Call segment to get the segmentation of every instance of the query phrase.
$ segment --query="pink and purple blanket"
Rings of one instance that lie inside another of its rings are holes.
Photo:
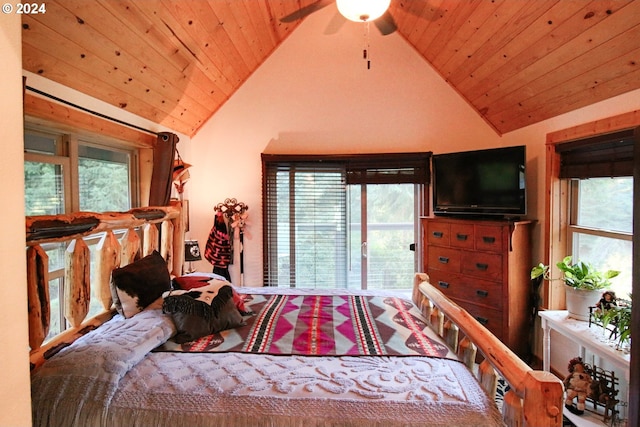
[[[335,355],[339,356],[358,355],[421,355],[447,357],[448,348],[427,335],[431,332],[418,309],[408,300],[400,297],[363,295],[290,295],[246,294],[245,299],[247,305],[255,314],[245,318],[247,325],[206,336],[192,342],[178,344],[169,341],[157,351],[202,352],[239,352],[282,355]]]

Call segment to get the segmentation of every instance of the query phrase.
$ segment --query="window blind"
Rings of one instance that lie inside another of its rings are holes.
[[[633,176],[634,147],[635,141],[634,128],[621,131],[572,141],[556,145],[556,152],[560,154],[561,161],[560,166],[560,178],[571,178],[580,179],[600,177],[610,177]]]
[[[264,245],[265,249],[264,278],[264,286],[313,287],[323,283],[325,287],[346,287],[346,212],[345,173],[343,167],[327,164],[318,167],[302,164],[271,164],[265,171],[264,218]]]
[[[395,153],[386,154],[322,156],[312,155],[283,155],[263,154],[263,261],[264,269],[263,278],[265,286],[313,287],[347,287],[348,246],[347,225],[347,185],[356,184],[429,183],[429,160],[432,153]]]

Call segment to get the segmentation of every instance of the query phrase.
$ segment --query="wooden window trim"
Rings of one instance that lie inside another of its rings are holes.
[[[606,133],[610,133],[634,127],[640,126],[640,109],[631,112],[587,123],[547,134],[546,139],[545,207],[544,250],[544,263],[552,267],[551,277],[560,277],[560,273],[555,267],[555,263],[563,258],[569,250],[569,244],[567,234],[570,221],[569,214],[570,210],[567,202],[570,189],[568,181],[560,179],[560,155],[556,150],[557,145],[570,141]],[[565,291],[561,281],[547,281],[543,286],[543,293],[542,297],[543,307],[549,309],[563,309],[565,305]]]

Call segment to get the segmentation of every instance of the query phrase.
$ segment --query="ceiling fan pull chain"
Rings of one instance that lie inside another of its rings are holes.
[[[363,57],[367,62],[367,69],[370,69],[370,63],[371,65],[370,56],[370,38],[369,25],[369,21],[365,21],[364,23],[365,27],[365,46],[363,50]]]

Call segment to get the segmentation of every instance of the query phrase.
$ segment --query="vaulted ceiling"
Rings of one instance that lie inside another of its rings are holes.
[[[185,134],[191,136],[219,109],[309,13],[326,6],[336,7],[328,0],[46,0],[46,13],[23,15],[23,68]],[[640,0],[392,0],[388,15],[379,21],[387,31],[395,29],[496,131],[502,134],[629,91],[640,88]]]

